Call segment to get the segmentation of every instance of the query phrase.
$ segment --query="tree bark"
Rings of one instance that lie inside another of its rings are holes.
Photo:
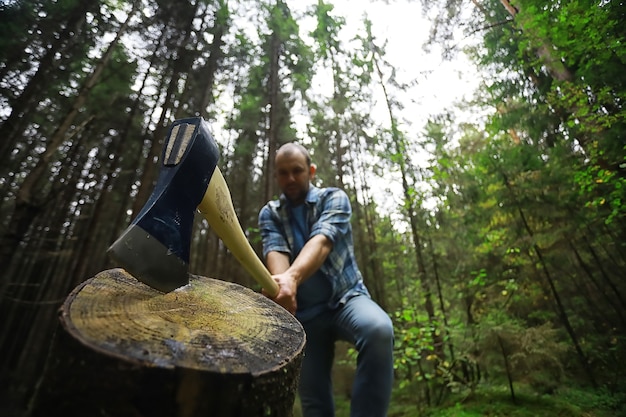
[[[515,394],[514,385],[511,368],[509,361],[509,357],[504,345],[503,339],[500,335],[496,333],[496,337],[502,354],[506,372],[512,403],[516,404],[517,402]]]
[[[225,44],[224,38],[230,27],[230,20],[228,6],[227,2],[219,1],[219,6],[215,13],[214,25],[210,32],[213,34],[213,39],[209,48],[209,57],[206,64],[203,69],[203,73],[205,77],[205,87],[202,91],[199,108],[197,110],[204,119],[209,119],[209,114],[207,110],[208,106],[213,102],[213,89],[215,82],[216,74],[220,67],[225,55],[222,49]]]
[[[112,56],[113,52],[129,25],[131,18],[137,10],[138,3],[134,3],[133,9],[116,34],[115,38],[109,45],[106,51],[80,89],[69,111],[63,118],[51,137],[35,166],[24,179],[16,196],[15,207],[8,223],[8,230],[0,235],[0,265],[7,265],[11,258],[15,248],[23,238],[36,217],[41,214],[49,199],[48,195],[40,195],[48,180],[47,171],[52,158],[66,139],[67,135],[88,98],[91,91],[99,80],[101,75]]]
[[[431,335],[433,342],[432,350],[442,362],[445,358],[443,337],[437,329],[435,309],[433,299],[433,294],[430,280],[425,267],[426,262],[423,252],[422,236],[419,229],[417,214],[414,213],[416,205],[415,198],[408,180],[411,170],[403,156],[396,159],[400,168],[400,172],[405,204],[407,208],[407,216],[409,220],[412,239],[414,244],[418,273],[419,281],[423,291],[424,307],[428,316],[431,327]],[[393,112],[392,102],[384,82],[384,77],[378,59],[374,58],[373,63],[382,88],[388,114],[390,118],[392,143],[396,155],[407,155],[406,142],[398,128],[397,120]]]
[[[554,300],[556,311],[562,324],[570,337],[578,356],[579,361],[590,382],[594,387],[598,387],[593,370],[573,327],[554,281],[549,271],[541,250],[537,243],[531,243],[532,250],[537,257],[542,272],[546,282],[550,288],[550,292]],[[534,233],[527,220],[523,210],[516,198],[510,182],[507,176],[504,172],[500,171],[505,186],[512,197],[514,202],[522,224],[528,236],[534,241]]]
[[[188,285],[164,294],[139,282],[122,269],[105,270],[80,285],[69,295],[60,310],[60,320],[66,331],[57,340],[54,357],[32,409],[32,416],[55,415],[74,416],[97,415],[169,417],[214,416],[291,416],[305,340],[304,330],[297,320],[285,310],[265,297],[249,289],[233,283],[192,275]]]
[[[194,22],[200,2],[195,2],[188,13],[181,14],[181,21],[172,23],[172,28],[176,28],[175,33],[180,33],[180,38],[169,40],[176,45],[170,53],[166,68],[162,70],[163,74],[158,91],[162,91],[164,85],[168,84],[163,101],[159,106],[160,116],[152,135],[152,139],[147,158],[145,159],[140,180],[140,185],[132,206],[132,217],[135,218],[147,200],[153,189],[157,178],[160,164],[158,162],[165,136],[170,125],[171,118],[175,115],[184,91],[180,91],[179,84],[182,76],[191,72],[196,53],[192,48],[187,49],[194,29]],[[155,114],[156,106],[151,114]],[[165,79],[170,75],[169,81]],[[165,42],[166,46],[168,42],[166,38]]]
[[[280,65],[281,42],[275,28],[270,38],[270,49],[269,82],[268,80],[269,88],[268,103],[269,107],[267,133],[268,155],[265,171],[266,173],[265,178],[264,201],[270,201],[277,192],[273,174],[274,172],[274,159],[278,146],[278,122],[279,94],[280,86],[279,88],[280,79],[279,75]]]
[[[29,118],[24,116],[35,107],[45,97],[37,96],[42,92],[46,92],[46,84],[54,82],[53,75],[58,69],[59,61],[66,52],[69,43],[80,34],[85,25],[87,13],[95,7],[98,3],[93,0],[76,3],[76,8],[69,15],[64,27],[57,36],[50,36],[50,42],[45,53],[38,63],[37,70],[24,87],[19,96],[10,102],[11,112],[5,121],[0,126],[0,135],[3,139],[0,143],[0,162],[3,167],[10,159],[10,154],[19,139],[18,135],[23,127],[24,120]]]
[[[527,33],[528,37],[535,42],[532,43],[537,56],[545,66],[546,69],[553,78],[559,81],[570,81],[574,79],[572,72],[566,66],[563,62],[553,56],[553,46],[549,41],[533,31],[529,31],[528,26],[526,21],[522,21],[519,25],[520,29]],[[500,0],[500,2],[514,19],[519,19],[520,8],[514,5],[513,5],[511,1],[507,0]]]

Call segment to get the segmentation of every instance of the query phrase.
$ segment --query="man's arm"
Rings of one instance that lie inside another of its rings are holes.
[[[296,296],[297,292],[297,287],[303,282],[310,277],[322,266],[333,246],[332,241],[327,237],[321,234],[313,237],[306,243],[294,261],[290,266],[288,254],[274,251],[268,253],[266,258],[267,266],[274,279],[279,284],[279,293],[274,300],[294,315],[297,308]]]

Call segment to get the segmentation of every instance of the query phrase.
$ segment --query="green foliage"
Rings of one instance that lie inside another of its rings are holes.
[[[616,220],[626,216],[626,178],[616,171],[603,168],[598,164],[597,147],[593,147],[594,152],[590,155],[591,162],[585,167],[575,173],[574,181],[579,188],[580,196],[587,200],[584,206],[591,209],[599,216],[604,217],[604,223],[609,224]],[[625,146],[623,161],[619,166],[626,169],[626,148]]]
[[[40,7],[40,3],[32,1],[16,1],[12,2],[3,2],[0,6],[0,61],[6,64],[19,65],[24,70],[23,63],[18,63],[16,58],[22,53],[22,49],[28,37],[27,29],[31,27],[36,20],[37,9]],[[10,91],[2,91],[3,94],[8,94]]]
[[[527,384],[540,394],[554,392],[559,386],[565,375],[563,359],[570,347],[562,341],[559,332],[547,324],[534,327],[526,327],[523,322],[511,320],[501,313],[495,313],[481,321],[477,334],[477,350],[480,354],[477,360],[483,369],[489,370],[491,377],[494,381],[504,382],[508,374],[512,377],[513,382]]]
[[[626,392],[622,391],[607,390],[606,388],[602,388],[594,390],[575,388],[565,388],[559,391],[558,396],[564,401],[575,405],[587,412],[605,412],[609,415],[620,417],[626,416]]]
[[[623,413],[622,381],[626,375],[625,302],[626,130],[625,11],[622,2],[524,0],[512,14],[499,0],[465,3],[458,1],[423,1],[437,25],[432,35],[447,52],[459,27],[478,45],[470,51],[483,72],[484,85],[466,109],[471,114],[488,114],[487,120],[462,124],[452,113],[433,116],[422,132],[412,134],[395,114],[402,106],[393,93],[403,88],[392,75],[395,67],[385,60],[385,42],[374,37],[373,22],[366,17],[353,45],[342,42],[345,19],[336,15],[332,4],[319,1],[307,16],[316,19],[308,39],[285,2],[230,2],[191,2],[175,3],[146,0],[122,46],[118,46],[50,164],[51,177],[44,175],[39,180],[55,192],[51,215],[38,217],[20,247],[11,270],[28,272],[43,264],[46,277],[11,283],[11,291],[35,287],[40,299],[55,299],[89,268],[75,266],[88,258],[90,268],[105,268],[102,245],[125,223],[143,173],[153,163],[148,154],[160,126],[179,113],[200,113],[203,93],[221,101],[212,108],[229,182],[245,227],[255,245],[258,234],[253,226],[257,206],[261,206],[270,126],[279,142],[296,139],[295,119],[305,120],[307,136],[324,185],[347,185],[352,198],[360,268],[394,320],[397,386],[390,415],[424,415],[426,405],[448,400],[440,415],[566,415],[581,416],[605,410]],[[127,1],[21,1],[0,4],[0,108],[23,106],[3,129],[15,128],[3,173],[4,215],[24,178],[31,172],[59,123],[71,108],[78,89],[119,26],[118,11],[130,9]],[[209,270],[224,268],[232,279],[236,263],[205,233],[198,237],[197,259]],[[565,390],[569,379],[583,383],[581,360],[564,323],[580,341],[584,361],[593,368],[606,391]],[[372,197],[378,180],[404,191],[396,212],[381,214]],[[388,88],[389,123],[381,124],[370,114],[381,84]],[[332,77],[329,96],[310,94],[314,73]],[[483,379],[460,379],[459,365],[478,365]],[[9,306],[7,317],[52,317],[42,313]],[[226,26],[222,45],[211,42],[213,19]],[[60,223],[76,233],[69,237],[45,234]],[[512,406],[506,376],[512,377],[520,402]],[[19,325],[33,332],[14,340],[35,340],[42,327]],[[6,364],[14,361],[19,343],[6,345]],[[229,31],[230,16],[247,22]],[[274,97],[268,83],[274,74],[279,77]],[[426,311],[426,295],[434,299],[433,316]],[[348,410],[343,397],[337,415]],[[2,225],[11,225],[10,217],[3,216]],[[226,59],[212,61],[221,51]],[[435,345],[433,334],[445,345]],[[55,285],[49,294],[43,285]]]
[[[311,32],[311,36],[317,43],[319,50],[318,54],[325,59],[331,59],[341,48],[338,35],[345,23],[345,18],[341,17],[334,17],[330,15],[334,8],[333,4],[328,4],[321,1],[315,6],[314,10],[317,20],[316,28]]]
[[[117,45],[113,53],[109,63],[105,68],[102,75],[101,81],[94,86],[91,91],[88,100],[88,105],[93,108],[100,108],[104,111],[111,109],[111,105],[117,101],[125,99],[132,95],[132,90],[131,86],[135,76],[137,67],[136,62],[132,62],[129,57],[127,51],[123,45]]]
[[[388,416],[401,417],[480,417],[487,416],[518,417],[621,417],[626,416],[623,395],[604,390],[593,390],[570,387],[562,389],[552,395],[538,395],[524,385],[520,385],[516,401],[512,402],[506,386],[494,384],[481,384],[478,389],[469,395],[464,391],[450,395],[442,405],[425,409],[414,404],[412,396],[413,392],[406,388],[400,389],[394,389],[392,402]]]
[[[504,386],[491,385],[483,387],[470,397],[452,396],[444,406],[433,409],[426,415],[430,417],[467,417],[490,416],[525,417],[603,417],[615,416],[615,409],[611,405],[598,402],[594,403],[589,399],[600,400],[604,395],[591,392],[576,391],[582,396],[576,399],[568,391],[551,395],[543,395],[539,396],[527,390],[522,387],[515,402],[511,401]]]
[[[270,11],[269,29],[272,31],[272,36],[276,36],[282,45],[282,52],[279,58],[287,69],[292,77],[293,89],[304,94],[310,86],[312,75],[313,55],[309,47],[300,37],[298,24],[292,16],[290,11],[286,3],[279,1],[276,6],[272,7]]]
[[[433,341],[431,336],[432,328],[428,323],[428,318],[421,309],[408,307],[395,313],[394,321],[395,327],[395,350],[397,353],[394,358],[394,368],[401,377],[399,383],[401,388],[414,381],[426,381],[432,379],[434,366],[429,366],[429,370],[424,373],[420,365],[421,360],[432,363],[437,357],[431,353],[434,351]]]

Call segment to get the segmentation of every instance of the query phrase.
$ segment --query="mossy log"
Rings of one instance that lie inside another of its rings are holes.
[[[262,295],[238,284],[192,275],[189,284],[169,293],[162,293],[136,280],[122,269],[112,269],[100,273],[77,287],[67,298],[60,310],[60,319],[65,331],[57,337],[54,358],[48,370],[33,415],[100,415],[144,417],[247,416],[291,416],[305,341],[304,330],[298,321],[284,309]]]

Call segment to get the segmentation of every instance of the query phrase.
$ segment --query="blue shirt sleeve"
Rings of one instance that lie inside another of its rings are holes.
[[[283,252],[288,254],[292,254],[287,241],[281,230],[282,226],[281,225],[279,219],[275,219],[272,215],[270,208],[266,205],[260,210],[258,223],[263,244],[263,256],[266,257],[269,252],[274,251]]]
[[[350,227],[351,207],[347,194],[342,189],[335,189],[324,197],[319,219],[312,225],[310,237],[321,234],[330,239],[333,244],[346,235]]]

